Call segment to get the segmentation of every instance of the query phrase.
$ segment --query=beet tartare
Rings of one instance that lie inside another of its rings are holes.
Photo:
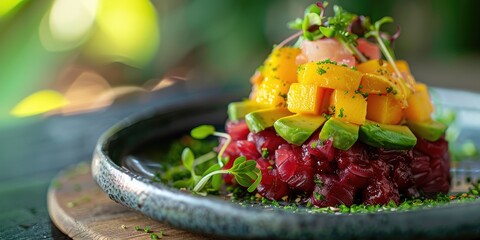
[[[368,18],[350,13],[334,5],[334,16],[324,17],[324,4],[317,3],[308,7],[303,18],[296,19],[289,25],[299,31],[274,48],[272,52],[251,78],[252,90],[248,100],[231,103],[228,109],[229,119],[226,124],[226,130],[232,139],[221,157],[229,159],[222,169],[230,169],[239,156],[256,161],[256,166],[261,172],[261,181],[256,190],[263,197],[273,200],[283,199],[287,196],[304,196],[305,200],[318,207],[359,204],[373,205],[394,202],[398,204],[403,199],[447,193],[450,187],[450,160],[447,143],[444,137],[447,126],[432,119],[433,108],[427,86],[415,80],[406,61],[395,60],[392,47],[398,34],[389,35],[381,31],[379,27],[393,19],[386,17],[372,24]],[[231,175],[225,175],[225,182],[230,183],[235,181]],[[298,38],[294,46],[285,46],[289,41]]]

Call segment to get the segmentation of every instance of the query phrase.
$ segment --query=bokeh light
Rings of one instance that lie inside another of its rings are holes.
[[[100,6],[96,19],[97,29],[86,49],[88,55],[96,61],[116,61],[125,63],[133,66],[140,67],[151,61],[156,52],[159,42],[159,31],[156,12],[151,2],[147,0],[102,0]]]
[[[41,90],[30,95],[24,99],[20,102],[12,109],[11,114],[18,117],[23,117],[35,115],[43,113],[60,108],[68,104],[68,100],[61,94],[55,91],[51,90]]]

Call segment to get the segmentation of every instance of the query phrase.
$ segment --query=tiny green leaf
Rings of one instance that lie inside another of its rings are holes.
[[[312,13],[316,14],[320,14],[322,10],[321,8],[316,5],[318,4],[312,4],[308,6],[305,10],[304,15],[306,15]],[[325,5],[324,6],[325,8]]]
[[[212,177],[211,184],[213,189],[218,190],[222,184],[223,182],[222,175],[218,174],[213,176]]]
[[[193,166],[194,160],[195,158],[193,153],[191,149],[187,147],[187,148],[184,149],[181,156],[182,163],[187,170],[192,171],[193,171]]]
[[[333,37],[335,34],[335,29],[331,27],[322,27],[324,26],[320,27],[319,29],[323,35],[325,35],[327,37]]]
[[[209,136],[214,134],[215,130],[214,126],[210,125],[201,125],[191,130],[191,135],[193,138],[200,139],[204,139]]]
[[[260,183],[262,179],[262,175],[260,170],[258,169],[257,168],[255,172],[257,176],[253,184],[248,187],[247,191],[249,192],[253,192],[258,186]]]
[[[241,186],[248,187],[252,184],[252,180],[248,175],[244,174],[237,174],[233,176],[235,177],[235,179]]]
[[[302,29],[302,25],[303,21],[301,18],[296,18],[295,20],[291,21],[288,23],[288,27],[291,29],[297,30],[301,30]]]
[[[173,183],[173,187],[178,188],[189,188],[192,184],[192,180],[191,178],[189,179],[184,179],[176,181]]]

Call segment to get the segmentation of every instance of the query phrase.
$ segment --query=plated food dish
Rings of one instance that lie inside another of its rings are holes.
[[[251,80],[253,86],[248,100],[240,101],[222,100],[214,97],[198,100],[128,119],[114,127],[100,139],[92,165],[94,178],[112,199],[154,218],[167,221],[175,226],[214,235],[261,238],[338,238],[351,239],[401,236],[405,238],[471,235],[479,232],[473,222],[480,219],[478,207],[479,183],[468,189],[465,184],[476,183],[478,176],[477,168],[458,167],[451,170],[449,149],[446,135],[447,121],[432,118],[434,110],[428,87],[414,79],[406,62],[395,60],[391,46],[397,34],[390,36],[380,31],[381,25],[392,20],[386,17],[372,24],[366,17],[350,13],[334,5],[334,16],[324,17],[325,4],[318,3],[307,7],[304,18],[293,21],[291,26],[299,31],[275,47],[262,66],[257,69]],[[463,113],[480,112],[477,108],[466,107],[465,103],[480,99],[477,94],[437,89],[437,108],[452,107]],[[457,128],[468,126],[468,118],[460,116]],[[286,47],[288,42],[299,37],[297,43]],[[469,212],[469,220],[461,219]],[[445,224],[447,216],[453,223]],[[473,127],[471,133],[480,129]],[[216,131],[224,127],[225,132]]]
[[[404,239],[430,239],[462,237],[472,239],[479,234],[478,223],[480,219],[480,204],[478,200],[437,204],[417,202],[407,209],[383,208],[373,211],[352,213],[336,211],[325,212],[320,208],[306,208],[298,205],[298,211],[284,205],[279,201],[280,206],[271,201],[259,204],[252,204],[246,200],[233,202],[222,195],[211,194],[203,196],[175,188],[168,184],[153,180],[156,173],[163,171],[168,163],[168,157],[162,146],[168,147],[170,142],[189,132],[194,127],[207,123],[220,127],[225,124],[227,104],[236,99],[241,99],[241,95],[222,90],[215,94],[209,93],[202,96],[190,97],[171,105],[137,114],[126,119],[115,125],[100,138],[93,157],[92,172],[94,178],[104,192],[112,199],[121,204],[159,221],[167,222],[173,226],[192,231],[218,236],[231,237],[275,239],[302,239],[311,238],[334,239],[377,239],[394,238],[400,236]],[[456,109],[459,134],[458,142],[462,142],[470,138],[479,144],[480,129],[472,117],[480,115],[480,108],[474,104],[480,101],[480,94],[462,91],[439,89],[435,89],[439,106]],[[475,183],[480,177],[480,165],[476,162],[463,162],[452,169],[452,194],[468,191],[468,179]],[[181,152],[183,148],[177,148],[177,152]]]
[[[368,17],[352,14],[338,6],[334,6],[334,16],[324,17],[325,3],[317,3],[306,8],[304,18],[296,20],[290,24],[299,31],[280,44],[274,47],[271,53],[251,78],[252,90],[248,100],[230,103],[228,110],[229,118],[225,126],[226,134],[215,134],[223,139],[218,149],[219,158],[218,165],[223,169],[224,179],[227,184],[242,185],[270,200],[300,199],[298,202],[320,207],[350,206],[354,204],[376,205],[399,204],[402,200],[448,193],[450,186],[450,157],[445,136],[447,126],[431,117],[434,109],[426,85],[415,80],[406,61],[395,59],[392,46],[395,38],[380,30],[383,23],[392,22],[391,18],[385,17],[372,24]],[[238,167],[235,163],[240,156],[256,167],[241,174],[252,176],[241,177],[227,170]],[[205,178],[183,187],[198,192]],[[285,45],[296,38],[297,42],[292,46]]]

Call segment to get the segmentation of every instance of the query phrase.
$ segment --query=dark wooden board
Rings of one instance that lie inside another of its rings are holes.
[[[151,219],[137,212],[127,208],[113,201],[100,189],[91,176],[89,163],[82,163],[78,165],[61,172],[53,181],[48,191],[48,211],[51,218],[54,223],[62,232],[75,239],[151,239],[151,234],[161,235],[160,232],[164,233],[161,239],[211,239],[213,238],[173,228],[166,223],[159,222]],[[143,229],[148,226],[150,230],[147,234]],[[140,231],[135,229],[136,226],[141,227]]]

